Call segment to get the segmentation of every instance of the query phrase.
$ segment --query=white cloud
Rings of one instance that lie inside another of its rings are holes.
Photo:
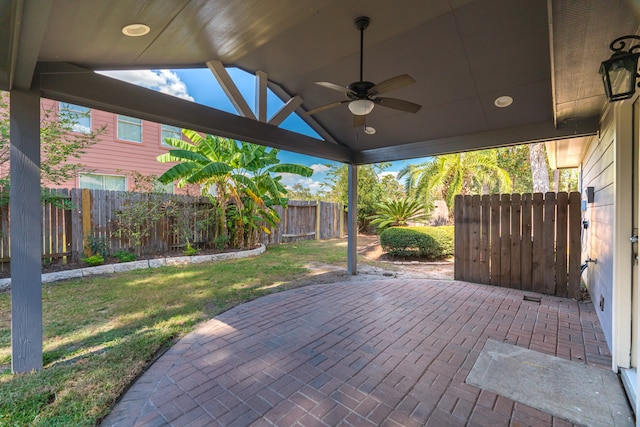
[[[169,70],[121,70],[116,71],[100,71],[99,73],[110,77],[167,94],[191,101],[195,101],[193,97],[189,95],[186,85],[177,74]]]
[[[309,166],[312,170],[313,168],[314,173],[320,173],[328,171],[330,169],[329,166],[322,164],[313,164]]]
[[[311,178],[302,177],[298,175],[286,173],[279,174],[282,178],[280,182],[285,186],[290,188],[294,186],[295,184],[299,184],[310,189],[311,193],[315,193],[322,188],[322,182],[314,180]]]

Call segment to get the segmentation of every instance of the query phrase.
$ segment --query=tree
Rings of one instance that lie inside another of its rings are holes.
[[[451,213],[453,213],[453,202],[456,194],[475,194],[495,192],[510,192],[512,188],[511,178],[507,172],[498,165],[497,150],[484,150],[471,152],[451,154],[434,157],[421,164],[407,166],[400,171],[399,177],[405,177],[405,188],[410,196],[423,199],[428,207],[434,199],[444,199]]]
[[[287,198],[295,200],[303,200],[308,201],[317,200],[316,196],[312,193],[308,187],[304,187],[301,183],[295,183],[291,188],[287,188]]]
[[[100,136],[107,130],[105,125],[93,131],[85,132],[76,132],[77,124],[84,114],[74,113],[59,114],[56,110],[44,109],[42,113],[40,134],[41,152],[41,179],[43,187],[59,185],[76,177],[77,173],[82,169],[83,165],[78,161],[87,148],[95,144]],[[10,142],[10,126],[9,93],[0,92],[0,185],[7,185],[9,181],[8,169]]]
[[[537,143],[529,144],[529,157],[532,176],[533,192],[548,192],[550,187],[549,184],[549,172],[546,154],[545,143],[541,142]]]
[[[370,217],[376,213],[375,204],[386,197],[385,191],[385,187],[382,183],[381,173],[392,164],[390,163],[378,163],[380,164],[364,165],[358,166],[358,201],[357,205],[358,211],[357,216],[358,226],[359,230],[366,230],[370,222]],[[347,205],[348,203],[348,165],[329,165],[329,170],[327,173],[327,181],[324,185],[330,189],[327,192],[329,200]]]
[[[515,193],[530,193],[533,191],[532,174],[529,159],[529,145],[519,145],[497,148],[497,165],[509,173],[512,183],[512,191]]]
[[[401,199],[406,196],[404,187],[398,180],[394,174],[383,174],[381,179],[379,183],[382,193],[388,198],[393,200],[396,199]]]
[[[314,173],[310,167],[294,164],[281,164],[277,157],[279,150],[210,135],[202,136],[194,131],[183,130],[189,141],[173,138],[166,138],[166,143],[175,148],[157,158],[162,163],[178,162],[160,176],[159,180],[164,183],[178,181],[179,187],[188,184],[199,184],[202,189],[202,194],[207,195],[212,189],[221,214],[226,217],[226,221],[222,221],[219,234],[229,235],[231,244],[236,247],[244,248],[253,246],[257,241],[259,230],[269,231],[266,225],[276,226],[280,219],[273,206],[287,206],[286,189],[281,183],[279,173],[289,173],[309,177]]]

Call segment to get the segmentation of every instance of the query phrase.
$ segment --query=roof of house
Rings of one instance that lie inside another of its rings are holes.
[[[618,36],[637,33],[640,20],[634,2],[622,0],[548,0],[404,0],[398,3],[385,0],[281,0],[259,1],[187,0],[112,0],[107,2],[76,0],[13,0],[0,3],[0,89],[38,89],[42,96],[321,157],[357,164],[416,157],[533,141],[557,141],[594,135],[605,100],[598,73],[599,63],[610,56],[609,43]],[[270,88],[285,100],[298,95],[304,101],[296,110],[323,137],[324,141],[293,133],[261,121],[220,111],[110,79],[92,71],[107,69],[204,67],[211,60],[250,71],[267,73]],[[345,86],[359,79],[360,35],[353,22],[358,16],[368,16],[371,22],[364,34],[364,80],[377,83],[406,72],[417,82],[384,95],[422,105],[415,115],[377,105],[367,119],[367,125],[377,128],[374,135],[363,134],[362,127],[355,128],[346,104],[305,117],[304,112],[346,98],[343,94],[314,83],[321,80]],[[120,30],[131,22],[148,24],[151,33],[141,37],[125,37]],[[555,163],[560,166],[575,162],[575,140],[563,164],[562,143],[555,145]],[[497,109],[493,101],[505,94],[513,98],[512,106]]]

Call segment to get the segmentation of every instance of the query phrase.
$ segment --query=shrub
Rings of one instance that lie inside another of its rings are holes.
[[[386,229],[380,234],[380,239],[381,245],[384,251],[393,256],[407,257],[414,256],[425,257],[429,259],[435,259],[444,258],[453,255],[454,249],[454,235],[452,226],[444,226],[440,227],[394,227]]]
[[[119,260],[121,262],[128,262],[135,261],[136,259],[136,255],[130,252],[119,250],[113,256]]]
[[[183,254],[187,256],[193,256],[199,253],[200,251],[200,249],[194,248],[191,244],[190,242],[187,242],[185,249],[183,250]]]
[[[99,255],[93,255],[82,259],[84,262],[90,266],[95,266],[103,264],[105,260],[103,256]]]

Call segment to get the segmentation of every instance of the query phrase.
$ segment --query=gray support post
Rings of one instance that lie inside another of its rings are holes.
[[[357,216],[357,202],[358,198],[357,191],[358,183],[357,170],[357,166],[349,163],[348,168],[348,249],[348,274],[354,275],[357,274],[357,235],[358,231]]]
[[[42,330],[42,304],[41,271],[42,236],[40,189],[40,100],[38,92],[13,90],[10,94],[10,209],[11,292],[12,368],[13,373],[21,373],[41,369],[43,365],[42,358],[43,339]]]

